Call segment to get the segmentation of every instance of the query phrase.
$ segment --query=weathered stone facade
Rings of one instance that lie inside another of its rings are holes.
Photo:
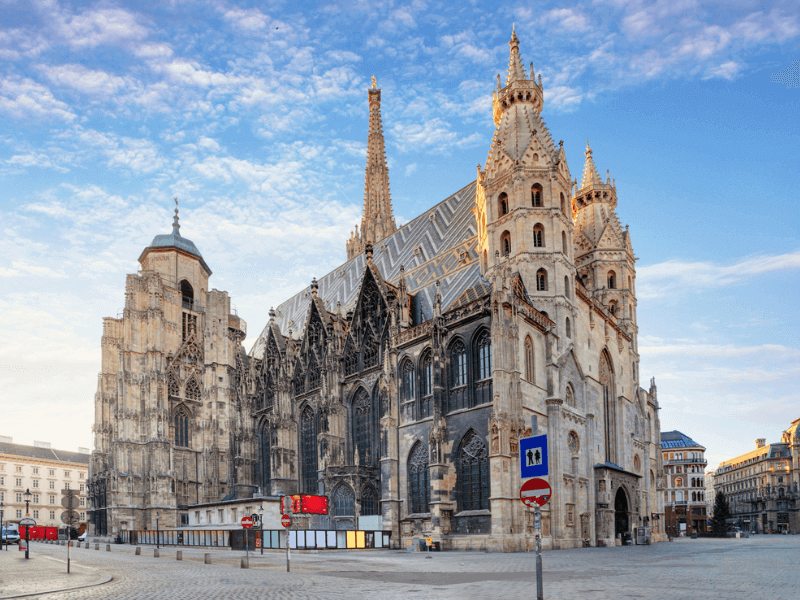
[[[563,548],[614,542],[617,536],[663,512],[658,406],[655,383],[646,391],[639,386],[634,258],[630,237],[616,216],[616,185],[599,179],[589,147],[580,188],[570,175],[562,144],[555,145],[541,117],[544,88],[523,70],[516,34],[512,36],[507,83],[494,92],[493,116],[497,127],[485,167],[478,167],[478,179],[395,232],[380,116],[380,89],[369,89],[370,126],[362,233],[347,242],[348,261],[270,312],[270,321],[247,357],[237,344],[244,325],[228,327],[229,338],[204,337],[204,353],[226,348],[219,361],[228,375],[225,418],[231,433],[217,451],[229,467],[223,482],[201,467],[205,502],[217,499],[234,483],[257,485],[262,494],[317,493],[329,495],[331,510],[328,526],[343,529],[358,527],[358,517],[380,515],[396,546],[404,547],[411,538],[430,535],[446,549],[526,550],[533,544],[533,513],[519,502],[519,440],[534,433],[548,433],[552,500],[543,510],[544,548]],[[96,421],[106,437],[98,440],[97,473],[122,471],[110,448],[122,444],[117,422],[105,414]],[[165,473],[160,500],[177,507],[183,501],[166,492],[172,466],[163,460],[154,473]],[[105,391],[125,370],[104,357]],[[158,427],[147,422],[154,447],[170,450],[176,437],[160,438]],[[178,341],[162,350],[160,373],[165,382],[169,357],[182,353]],[[199,456],[215,456],[212,435],[198,437]],[[194,415],[211,430],[214,413]],[[216,379],[204,378],[204,393],[214,393]],[[657,519],[654,540],[662,539]]]

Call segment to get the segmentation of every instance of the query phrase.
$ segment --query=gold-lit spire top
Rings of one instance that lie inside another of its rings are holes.
[[[373,89],[377,89],[377,86],[376,77],[373,75],[371,79],[372,81],[372,87]]]

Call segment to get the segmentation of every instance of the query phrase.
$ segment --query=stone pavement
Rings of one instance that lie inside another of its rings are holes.
[[[43,545],[35,545],[30,549],[28,561],[24,558],[25,554],[16,545],[8,546],[8,551],[0,551],[0,600],[40,594],[51,591],[76,590],[106,583],[111,580],[111,576],[93,567],[78,565],[71,561],[70,569],[71,573],[67,575],[66,547],[64,547],[63,557],[57,557],[50,553],[37,552]],[[75,553],[74,547],[72,553],[73,557]]]
[[[251,569],[240,569],[241,552],[182,549],[184,561],[175,561],[176,547],[161,548],[159,558],[153,558],[153,547],[142,545],[141,556],[135,556],[133,546],[111,545],[112,552],[90,549],[72,550],[76,564],[114,575],[111,583],[82,590],[45,595],[48,600],[241,599],[325,598],[354,600],[362,598],[397,599],[410,600],[409,595],[432,599],[535,599],[534,553],[490,554],[475,552],[445,552],[426,559],[424,554],[395,551],[371,551],[306,554],[292,553],[292,573],[285,573],[285,552],[251,554]],[[576,549],[543,553],[545,599],[554,600],[581,598],[619,599],[624,598],[721,600],[796,599],[800,585],[800,571],[796,565],[800,550],[800,536],[765,536],[742,539],[679,539],[673,542],[646,546]],[[35,543],[31,550],[45,557],[64,558],[66,547]],[[203,564],[203,553],[211,552],[212,564]]]

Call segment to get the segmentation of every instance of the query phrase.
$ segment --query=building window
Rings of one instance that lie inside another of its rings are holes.
[[[509,256],[511,252],[511,237],[509,231],[504,231],[501,235],[501,251],[504,256]]]
[[[321,372],[317,361],[313,351],[311,351],[310,355],[308,371],[308,385],[307,390],[310,391],[319,388],[321,384]]]
[[[308,405],[302,412],[300,418],[300,432],[302,448],[302,475],[303,493],[318,494],[317,475],[317,445],[315,419],[313,411]]]
[[[366,516],[379,515],[378,506],[375,490],[372,486],[365,486],[362,492],[361,501],[361,515]]]
[[[53,476],[55,475],[55,471],[52,469],[50,469],[49,472],[49,476]]]
[[[23,471],[23,470],[22,466],[16,466],[16,472],[18,473],[22,473]]]
[[[431,412],[431,406],[433,390],[433,379],[432,356],[428,351],[421,361],[421,386],[420,413],[419,418],[426,418],[430,416]]]
[[[561,212],[566,215],[566,208],[565,197],[562,191],[560,194],[560,202]]]
[[[81,472],[79,474],[79,478],[82,479],[86,478],[85,477],[85,473]]]
[[[189,414],[185,407],[180,406],[177,411],[174,418],[175,438],[175,446],[189,448]]]
[[[32,497],[32,503],[35,504],[39,504],[40,496],[39,494],[33,494]]]
[[[564,293],[567,298],[571,297],[570,291],[569,280],[568,276],[564,276]]]
[[[86,519],[85,512],[80,512],[80,520],[83,521]]]
[[[262,494],[267,495],[271,493],[271,433],[267,422],[260,428],[258,437],[260,458],[258,467],[260,472],[259,483],[262,489]]]
[[[39,487],[39,480],[33,480],[32,485],[32,487],[37,488]]]
[[[407,402],[414,400],[415,388],[415,381],[413,363],[409,360],[405,360],[402,366],[403,399]]]
[[[4,477],[0,477],[0,487],[4,487],[5,486]]]
[[[575,407],[575,401],[574,394],[572,386],[568,383],[566,388],[565,397],[565,401],[568,406]]]
[[[504,192],[499,195],[498,200],[498,206],[499,216],[501,217],[508,214],[508,195]]]
[[[79,490],[82,492],[86,491],[85,490],[85,484],[80,484],[79,486]]]
[[[488,454],[485,442],[472,430],[467,434],[462,442],[457,461],[458,469],[457,475],[458,479],[458,498],[460,511],[489,509],[489,485]]]
[[[373,420],[371,407],[370,396],[364,388],[359,388],[353,401],[352,409],[353,429],[354,427],[353,438],[355,445],[354,451],[358,456],[359,464],[363,466],[371,466],[372,461],[376,458],[371,446],[372,437],[371,433]]]
[[[534,357],[534,350],[531,337],[528,335],[525,340],[524,347],[525,369],[525,379],[531,382],[535,382]]]
[[[675,481],[675,486],[678,487],[682,487],[683,483],[683,481],[681,477],[677,477]]]
[[[23,515],[21,509],[17,509],[16,512],[16,517],[17,519],[21,519]]]
[[[16,493],[16,501],[17,503],[21,503],[23,501],[22,498],[22,493]]]
[[[194,377],[189,380],[186,386],[186,398],[190,400],[197,401],[201,401],[201,392],[197,381]]]
[[[428,506],[430,499],[429,491],[430,483],[428,464],[428,448],[418,441],[409,455],[408,464],[408,471],[410,502],[410,513],[426,513],[430,511]]]
[[[66,478],[70,478],[71,474],[71,471],[67,470],[65,470],[64,473],[64,477]]]
[[[570,431],[567,437],[567,444],[568,448],[572,454],[577,454],[580,448],[579,438],[576,432]]]
[[[571,330],[571,323],[569,318],[567,317],[565,321],[565,329],[566,337],[571,339],[572,335]]]
[[[608,288],[611,289],[616,289],[616,275],[614,271],[613,270],[608,272]]]
[[[15,478],[15,487],[22,487],[22,478]]]
[[[39,472],[39,468],[34,467],[33,470],[33,474],[38,474]]]
[[[542,186],[537,183],[532,186],[531,190],[532,204],[533,207],[543,207],[542,198]]]
[[[450,355],[451,383],[451,387],[458,387],[466,385],[466,348],[461,340],[456,340],[451,347]]]
[[[33,510],[33,518],[35,519],[39,519],[39,510]]]
[[[562,241],[562,252],[565,256],[568,255],[567,246],[567,238],[566,234],[563,230],[561,233]]]
[[[56,496],[54,495],[49,495],[49,504],[52,505],[56,503]]]
[[[536,291],[547,291],[547,273],[545,269],[541,268],[536,273]]]
[[[541,224],[537,223],[533,229],[533,247],[544,247],[544,228]]]
[[[49,511],[49,518],[51,521],[55,519],[55,511],[51,511],[53,510]]]
[[[70,484],[69,482],[65,482],[64,485],[64,489],[69,490],[70,488]]]
[[[599,368],[599,376],[604,412],[605,446],[606,461],[616,464],[617,457],[616,453],[617,445],[617,431],[615,382],[610,360],[606,352],[602,352]]]
[[[351,488],[346,484],[340,484],[337,488],[334,494],[334,516],[341,517],[354,516],[354,494]]]
[[[54,488],[55,490],[55,483],[54,481],[50,481],[49,484],[49,489],[53,490]]]
[[[477,364],[477,374],[478,380],[482,380],[490,378],[492,375],[491,358],[491,338],[488,331],[484,331],[477,340],[476,348]]]
[[[83,507],[84,505],[85,507],[85,498],[80,498],[79,501],[79,506]]]

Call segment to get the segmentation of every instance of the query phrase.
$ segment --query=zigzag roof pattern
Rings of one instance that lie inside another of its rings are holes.
[[[440,279],[443,306],[451,305],[465,290],[480,282],[477,229],[473,209],[477,182],[473,182],[420,215],[377,244],[374,249],[373,262],[387,284],[398,285],[401,266],[405,268],[404,274],[408,291],[416,296],[412,304],[414,323],[424,322],[432,317],[436,282]],[[339,301],[343,314],[355,305],[366,265],[366,256],[361,253],[318,280],[318,296],[329,311],[334,312]],[[312,295],[311,285],[276,307],[275,323],[284,335],[291,329],[295,334],[303,329]],[[250,356],[259,358],[263,355],[268,325],[259,336],[250,352]]]

